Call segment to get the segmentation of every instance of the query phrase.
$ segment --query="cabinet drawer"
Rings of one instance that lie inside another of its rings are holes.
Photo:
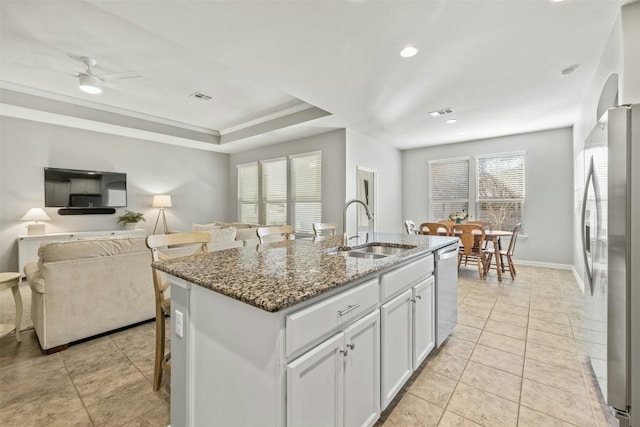
[[[339,326],[359,317],[373,309],[378,304],[378,283],[376,279],[372,279],[349,290],[326,299],[299,311],[286,316],[286,356],[290,356],[306,345],[327,334]]]
[[[383,275],[380,280],[381,296],[382,301],[384,301],[401,291],[409,287],[419,280],[421,280],[431,275],[434,269],[434,256],[430,255],[426,257],[392,271]]]

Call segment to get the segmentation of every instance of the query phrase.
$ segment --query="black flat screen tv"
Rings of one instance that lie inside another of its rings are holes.
[[[126,174],[122,173],[82,170],[64,169],[44,167],[45,207],[82,208],[114,208],[127,206],[127,199]]]

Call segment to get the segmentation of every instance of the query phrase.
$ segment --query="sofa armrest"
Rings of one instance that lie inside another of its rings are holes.
[[[24,272],[32,292],[41,294],[45,294],[45,281],[41,274],[38,266],[38,262],[32,262],[24,265]]]

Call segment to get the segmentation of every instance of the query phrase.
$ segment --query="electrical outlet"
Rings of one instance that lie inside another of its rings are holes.
[[[175,310],[174,316],[175,320],[175,331],[177,336],[181,338],[183,337],[183,314],[180,310]]]

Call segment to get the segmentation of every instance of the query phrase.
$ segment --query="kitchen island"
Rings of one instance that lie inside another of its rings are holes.
[[[435,318],[434,251],[457,245],[456,238],[377,233],[364,235],[343,248],[340,236],[296,240],[208,253],[155,263],[153,267],[170,274],[172,303],[171,334],[171,426],[246,426],[371,425],[435,345]]]

